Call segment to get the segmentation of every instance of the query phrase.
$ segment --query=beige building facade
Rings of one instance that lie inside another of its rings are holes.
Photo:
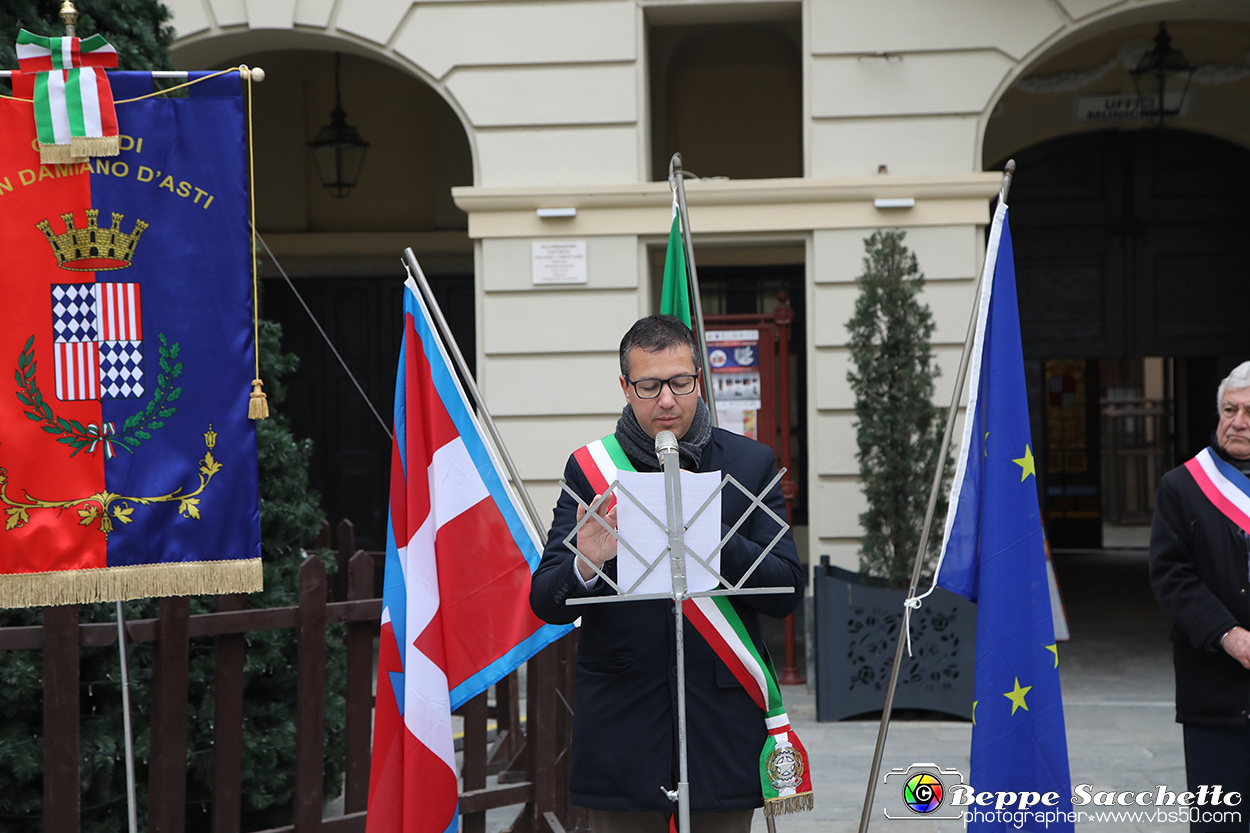
[[[803,556],[856,570],[862,493],[859,488],[846,326],[853,310],[865,238],[878,228],[903,228],[928,281],[924,295],[936,318],[937,402],[948,401],[984,252],[985,232],[1005,159],[1048,141],[1104,131],[1141,131],[1151,124],[1113,102],[1134,92],[1130,70],[1166,19],[1176,44],[1197,67],[1184,110],[1166,128],[1204,134],[1244,150],[1250,145],[1250,4],[1234,0],[949,0],[674,2],[642,0],[444,0],[167,0],[178,35],[174,56],[183,69],[260,64],[269,75],[257,92],[258,225],[292,277],[305,280],[396,275],[398,251],[412,245],[427,271],[470,280],[476,376],[536,504],[545,512],[555,501],[567,452],[611,430],[623,402],[615,378],[617,340],[635,318],[653,311],[670,217],[667,159],[676,149],[699,179],[686,184],[699,268],[732,276],[790,269],[801,326],[795,450],[806,507]],[[332,64],[342,52],[342,104],[370,146],[359,185],[347,199],[331,199],[318,182],[306,145],[333,105]],[[535,284],[532,247],[546,240],[585,243],[586,281],[578,284]],[[543,208],[576,209],[574,216],[539,217]],[[910,207],[878,208],[881,199],[915,201]],[[760,312],[771,309],[772,294],[760,293]]]

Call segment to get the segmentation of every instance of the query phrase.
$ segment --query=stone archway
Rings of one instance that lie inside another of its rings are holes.
[[[1030,378],[1035,444],[1048,461],[1039,478],[1050,536],[1057,547],[1098,547],[1108,519],[1136,524],[1147,523],[1157,477],[1204,446],[1214,425],[1213,397],[1216,381],[1245,356],[1250,332],[1244,313],[1250,306],[1250,284],[1244,277],[1250,244],[1244,233],[1250,218],[1244,195],[1250,187],[1250,149],[1184,129],[1086,132],[1044,141],[1014,154],[1018,167],[1010,202],[1024,352]]]
[[[301,365],[284,379],[288,398],[282,407],[298,437],[313,439],[310,479],[330,520],[352,519],[358,547],[377,550],[384,544],[390,440],[278,271],[286,271],[379,413],[389,420],[401,334],[403,271],[398,262],[405,246],[414,248],[471,365],[475,356],[474,262],[466,215],[451,200],[451,187],[473,184],[473,148],[459,115],[432,83],[383,55],[341,38],[322,35],[291,38],[289,33],[222,34],[191,49],[199,67],[243,64],[265,67],[267,79],[253,88],[257,226],[275,257],[262,256],[262,315],[283,325],[284,349],[299,356]],[[358,186],[343,199],[334,198],[321,184],[307,145],[333,109],[335,52],[341,51],[341,94],[348,121],[369,144]]]

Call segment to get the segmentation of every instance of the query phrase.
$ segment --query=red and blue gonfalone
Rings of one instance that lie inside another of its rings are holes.
[[[404,334],[396,385],[389,521],[367,830],[371,833],[445,833],[458,827],[457,777],[450,712],[498,681],[566,631],[570,627],[547,625],[533,615],[528,604],[530,578],[541,557],[536,531],[526,521],[470,407],[412,278],[407,281],[404,298]]]
[[[119,155],[57,164],[40,162],[29,74],[14,76],[14,99],[0,100],[0,247],[5,259],[0,328],[0,467],[0,607],[205,593],[252,592],[262,585],[255,422],[248,419],[248,400],[255,371],[246,140],[243,101],[237,73],[197,82],[183,98],[139,98],[153,92],[151,73],[109,72],[121,131]]]

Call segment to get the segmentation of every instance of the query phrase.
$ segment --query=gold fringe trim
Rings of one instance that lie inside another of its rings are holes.
[[[53,164],[69,164],[74,161],[71,152],[71,145],[67,144],[46,144],[41,142],[39,145],[41,163],[46,165]]]
[[[809,792],[783,797],[766,799],[763,808],[764,815],[770,818],[779,815],[810,811],[814,809],[814,794]]]
[[[86,137],[72,137],[70,147],[72,156],[79,160],[91,157],[111,157],[120,155],[120,136]]]
[[[248,559],[175,563],[33,573],[0,574],[0,608],[30,607],[131,600],[150,597],[260,592],[264,587],[261,558]]]
[[[51,144],[39,143],[41,164],[70,164],[94,157],[110,157],[120,155],[120,139],[118,135],[107,137],[72,137],[70,144]]]

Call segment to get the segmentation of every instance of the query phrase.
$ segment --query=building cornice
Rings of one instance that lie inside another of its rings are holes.
[[[931,225],[986,224],[989,219],[989,200],[998,193],[1002,174],[990,172],[935,176],[892,176],[828,179],[689,180],[685,188],[695,234],[718,233],[800,231],[830,228],[910,227]],[[451,190],[457,206],[468,213],[470,238],[665,234],[671,222],[671,192],[665,181],[617,185],[528,187],[524,188],[456,187]],[[538,218],[539,208],[575,208],[576,217]],[[911,208],[877,208],[873,201],[883,199],[914,199]]]

